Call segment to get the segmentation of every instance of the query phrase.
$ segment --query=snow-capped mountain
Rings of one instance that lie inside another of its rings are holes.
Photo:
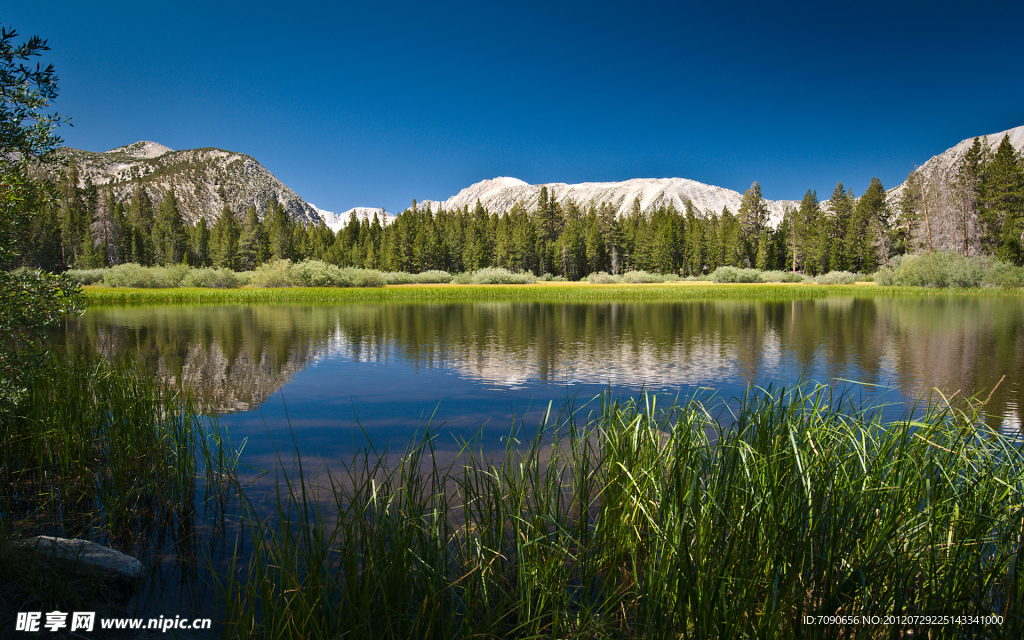
[[[325,224],[335,233],[348,224],[353,212],[360,221],[365,219],[371,220],[376,213],[382,225],[385,226],[394,220],[395,216],[386,212],[380,208],[356,207],[340,213],[323,210],[310,203],[310,206],[318,213]]]
[[[742,194],[735,191],[682,178],[665,178],[661,179],[641,178],[618,182],[569,184],[561,183],[531,185],[521,180],[508,177],[499,177],[471,185],[444,202],[426,201],[423,205],[430,204],[432,208],[456,209],[465,206],[472,209],[478,200],[490,212],[507,213],[517,201],[529,210],[537,206],[541,187],[546,185],[549,196],[561,204],[572,198],[580,206],[608,203],[615,208],[620,216],[629,214],[636,199],[640,201],[641,210],[648,212],[660,206],[674,205],[677,210],[685,211],[685,201],[689,200],[699,212],[721,213],[724,206],[736,214],[741,203]],[[798,207],[799,201],[767,201],[770,214],[770,222],[774,227],[781,220],[786,206]]]

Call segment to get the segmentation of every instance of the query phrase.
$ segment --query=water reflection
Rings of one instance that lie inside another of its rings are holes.
[[[488,392],[528,393],[535,400],[560,396],[553,388],[599,385],[627,393],[640,388],[688,390],[704,387],[739,393],[749,385],[790,384],[798,380],[848,379],[895,388],[909,401],[934,387],[946,394],[986,395],[1005,377],[986,407],[992,426],[1019,432],[1024,370],[1024,307],[1017,298],[924,297],[920,298],[836,298],[788,301],[723,301],[575,304],[530,303],[420,304],[100,307],[68,322],[67,341],[111,356],[130,354],[170,383],[190,385],[206,405],[222,413],[254,410],[282,388],[286,395],[322,394],[322,405],[346,394],[353,403],[392,403],[416,389],[408,374],[429,377],[435,400],[455,393],[465,405],[487,403]],[[327,362],[320,376],[303,374],[302,389],[289,385],[299,373]],[[369,392],[373,385],[389,389],[385,395]]]

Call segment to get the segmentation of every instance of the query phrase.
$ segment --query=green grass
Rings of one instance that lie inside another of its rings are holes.
[[[623,402],[605,398],[589,410],[569,408],[539,427],[535,438],[489,455],[469,443],[453,464],[438,465],[429,432],[399,456],[366,451],[333,476],[281,464],[270,514],[249,494],[240,511],[247,554],[225,572],[214,567],[219,628],[225,637],[662,638],[922,637],[1020,638],[1023,634],[1024,445],[987,430],[973,405],[935,406],[921,418],[884,424],[878,414],[820,387],[754,395],[719,421],[700,401],[661,406],[650,396]],[[21,410],[0,417],[0,629],[11,630],[16,610],[83,610],[98,585],[81,583],[9,543],[39,533],[96,538],[136,555],[170,540],[176,556],[193,566],[223,532],[229,496],[246,492],[221,441],[188,404],[130,365],[57,357],[40,374]],[[807,626],[803,615],[1001,615],[1002,624]],[[222,506],[201,514],[193,507],[211,502]]]
[[[1019,638],[1024,631],[1021,533],[1024,504],[1024,457],[1021,446],[981,427],[971,407],[932,409],[924,418],[882,425],[877,413],[853,406],[824,387],[750,398],[725,421],[716,422],[699,402],[657,408],[652,397],[621,403],[604,399],[592,413],[566,411],[554,435],[544,426],[534,440],[489,457],[468,445],[456,464],[438,467],[429,433],[397,461],[366,451],[341,474],[312,479],[307,472],[279,473],[274,514],[247,513],[254,549],[242,577],[225,576],[218,589],[227,609],[226,637],[302,638],[771,638],[816,637],[871,638],[916,636]],[[1002,624],[928,626],[922,623],[809,626],[803,615],[906,616],[930,614],[1002,615]]]
[[[45,559],[18,549],[16,541],[40,534],[98,541],[146,561],[163,545],[174,544],[178,556],[196,555],[196,540],[188,532],[195,526],[197,501],[225,493],[232,466],[212,423],[201,416],[186,399],[160,386],[153,378],[130,363],[109,363],[72,355],[49,356],[33,375],[27,396],[15,409],[0,414],[0,630],[13,629],[14,611],[67,609],[74,606],[84,607],[99,585],[63,573]]]
[[[218,304],[388,302],[551,301],[660,301],[706,299],[730,299],[775,300],[822,298],[839,295],[850,296],[924,296],[951,295],[1024,297],[1024,289],[972,289],[940,290],[917,287],[881,287],[870,285],[729,284],[695,283],[627,285],[593,285],[585,283],[526,285],[440,285],[394,286],[379,288],[315,288],[311,287],[218,289],[190,288],[150,289],[111,288],[95,286],[85,286],[85,297],[89,304]]]

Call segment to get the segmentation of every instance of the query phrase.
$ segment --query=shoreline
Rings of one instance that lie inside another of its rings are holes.
[[[372,288],[304,287],[261,288],[248,286],[234,289],[198,288],[126,288],[91,285],[83,287],[84,296],[89,305],[190,304],[338,303],[357,302],[414,302],[545,301],[587,302],[618,301],[676,301],[710,299],[788,300],[825,298],[835,296],[880,297],[895,296],[1024,297],[1024,288],[970,288],[883,287],[870,282],[842,285],[826,285],[795,283],[725,283],[691,282],[639,284],[592,284],[584,282],[543,282],[517,285],[429,284],[403,284]]]

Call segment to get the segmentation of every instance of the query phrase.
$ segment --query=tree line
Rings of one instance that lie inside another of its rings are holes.
[[[688,201],[681,211],[671,204],[643,212],[637,199],[630,213],[620,217],[611,203],[581,205],[571,200],[560,204],[542,186],[537,206],[530,211],[518,203],[505,215],[487,211],[478,201],[474,209],[437,210],[413,204],[387,225],[378,217],[358,219],[355,215],[335,234],[324,223],[306,224],[290,220],[281,204],[271,199],[263,212],[252,206],[238,213],[226,205],[212,226],[203,218],[189,225],[172,187],[158,203],[140,186],[129,200],[117,201],[110,190],[86,180],[82,187],[73,165],[61,181],[58,201],[40,205],[32,223],[22,230],[22,264],[57,271],[73,268],[98,268],[129,262],[145,265],[185,264],[249,270],[272,259],[316,259],[337,265],[414,273],[437,269],[455,273],[491,267],[560,275],[574,281],[596,272],[620,273],[631,270],[698,276],[724,266],[799,271],[811,276],[832,271],[872,272],[900,254],[949,249],[965,255],[988,254],[1019,265],[1024,261],[1022,237],[1024,233],[1024,161],[1005,138],[994,153],[986,142],[976,138],[968,153],[951,168],[912,171],[900,196],[890,203],[881,182],[874,178],[860,198],[840,183],[824,203],[809,189],[798,207],[787,209],[779,225],[769,226],[769,210],[756,181],[745,193],[738,211],[700,212]]]

